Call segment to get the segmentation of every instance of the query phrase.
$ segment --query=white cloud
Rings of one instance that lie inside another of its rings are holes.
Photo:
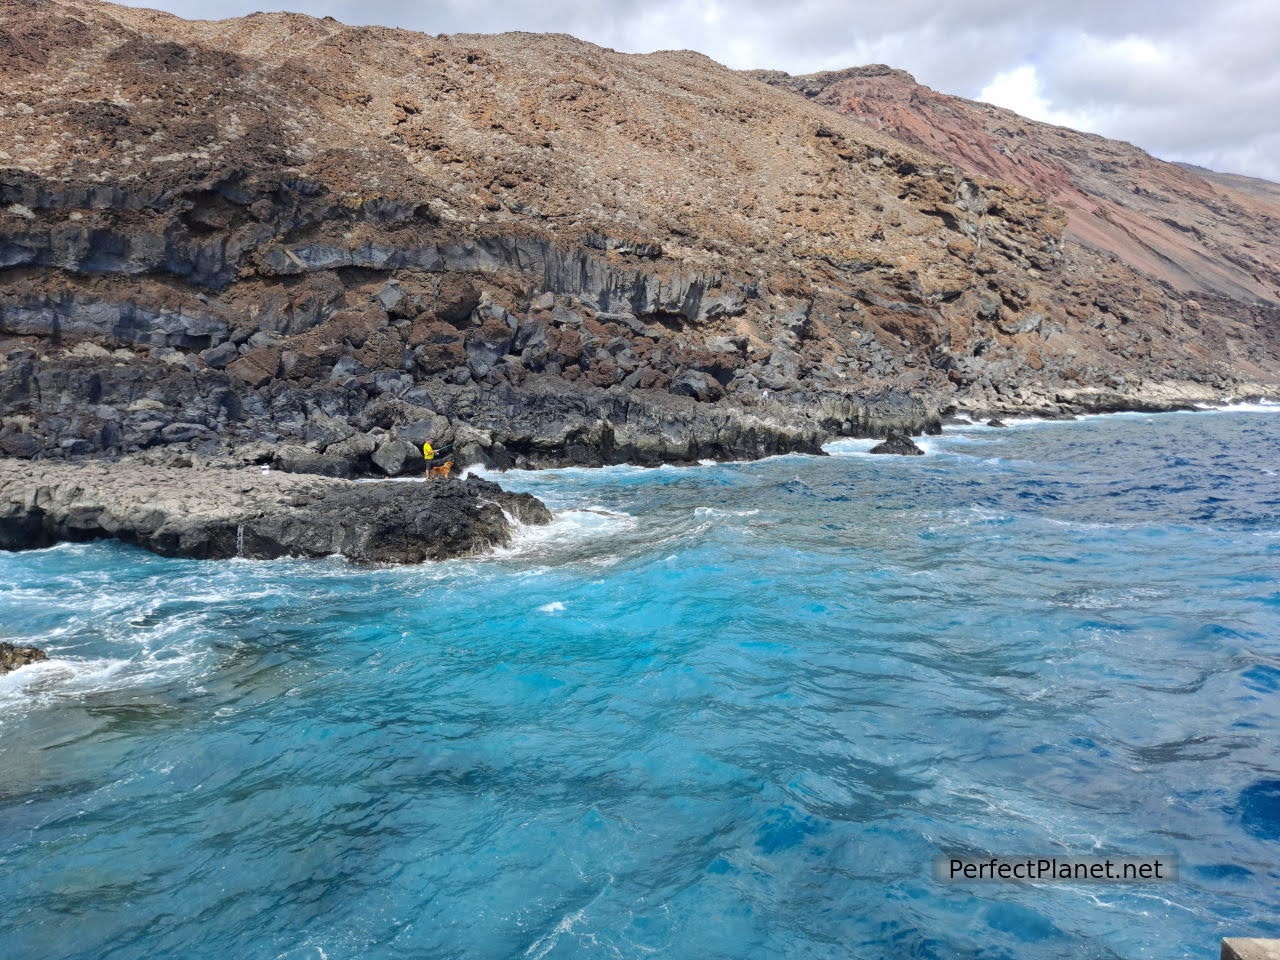
[[[976,99],[1009,109],[1031,119],[1081,130],[1093,132],[1097,120],[1086,111],[1055,110],[1044,95],[1036,68],[1028,63],[1010,70],[997,74],[977,95]]]

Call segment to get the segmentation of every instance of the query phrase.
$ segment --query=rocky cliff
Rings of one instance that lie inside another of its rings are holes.
[[[1179,284],[1099,244],[1083,244],[1061,197],[879,132],[779,75],[741,75],[689,51],[626,56],[560,35],[432,36],[280,13],[209,23],[83,0],[0,0],[0,452],[23,458],[121,454],[151,449],[339,475],[401,472],[421,439],[453,440],[466,461],[535,465],[735,458],[817,448],[829,436],[931,431],[947,406],[1049,412],[1273,389],[1278,353],[1273,276],[1223,252],[1227,285]],[[1221,217],[1243,234],[1258,225],[1223,200]]]

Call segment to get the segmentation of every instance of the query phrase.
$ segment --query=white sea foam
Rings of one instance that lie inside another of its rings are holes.
[[[754,516],[759,514],[759,509],[739,510],[732,510],[707,506],[700,506],[695,508],[694,513],[694,517],[741,517]]]
[[[575,925],[585,917],[585,907],[562,917],[552,929],[529,946],[525,953],[525,957],[530,957],[534,960],[541,960],[555,948],[561,936],[572,931]]]
[[[962,456],[959,452],[948,448],[953,445],[961,445],[973,443],[989,443],[998,437],[999,431],[994,428],[982,428],[987,432],[980,436],[970,434],[966,429],[966,433],[946,433],[936,436],[917,436],[910,439],[927,455],[945,455]],[[879,455],[871,455],[870,450],[883,441],[882,438],[849,438],[834,441],[823,446],[823,450],[830,455],[836,457],[852,457],[875,456],[876,461],[882,459]],[[898,462],[899,458],[890,456],[883,458],[883,462],[888,463]],[[904,458],[909,462],[911,458]]]
[[[50,658],[0,677],[0,717],[6,707],[56,701],[149,684],[192,680],[202,675],[213,652],[201,627],[207,624],[208,607],[241,597],[206,590],[194,595],[167,596],[161,583],[143,582],[128,590],[115,590],[91,583],[59,602],[66,616],[39,635],[21,636],[21,641],[48,651]],[[47,594],[41,590],[19,589],[6,593],[6,600],[41,604],[47,602]],[[89,643],[98,657],[75,656]],[[255,591],[250,597],[267,596],[268,591]]]
[[[867,455],[870,449],[882,441],[876,438],[847,438],[826,443],[822,449],[831,456],[837,456],[841,457]]]
[[[904,457],[872,455],[869,451],[882,440],[877,438],[871,439],[847,439],[835,441],[824,446],[825,452],[835,457],[869,457],[887,464],[905,461],[909,463],[914,458]],[[960,435],[912,437],[913,441],[926,456],[950,456],[957,457],[970,455],[949,448],[954,444],[959,445],[976,442],[990,442],[992,438],[987,436],[975,437]],[[991,462],[997,462],[999,458],[987,458]]]
[[[560,601],[553,601],[538,607],[537,611],[550,614],[554,613],[563,612],[566,608],[565,602]]]
[[[1027,427],[1070,422],[1062,420],[1030,416],[1013,416],[999,418],[1004,427],[991,427],[985,422],[976,426],[985,431]]]
[[[0,676],[0,702],[16,694],[30,694],[59,685],[67,687],[73,684],[80,686],[92,686],[112,676],[129,665],[129,660],[115,659],[75,660],[52,657],[47,660],[38,662]]]
[[[1271,414],[1280,413],[1280,402],[1274,401],[1261,401],[1257,402],[1237,402],[1219,406],[1197,405],[1197,410],[1212,412],[1241,413],[1256,413]]]
[[[504,558],[520,555],[544,553],[557,546],[580,544],[585,541],[601,539],[634,528],[638,522],[635,516],[598,506],[582,506],[554,511],[551,523],[538,525],[525,524],[512,519],[513,532],[512,541],[508,546],[497,548],[490,556]]]
[[[130,659],[110,658],[82,659],[50,657],[50,659],[25,666],[0,677],[0,726],[8,711],[25,706],[32,706],[114,690],[156,679],[159,665],[141,665]]]
[[[618,464],[594,467],[579,466],[530,469],[513,468],[508,470],[491,469],[480,466],[467,467],[463,474],[502,483],[505,487],[535,492],[545,482],[549,485],[557,479],[585,479],[605,482],[613,478],[652,474],[656,472],[693,471],[751,464],[787,458],[811,458],[812,454],[795,452],[750,459],[734,460],[701,459],[693,463],[665,463],[655,466],[643,466],[631,464]],[[525,480],[533,481],[529,487],[518,485]]]
[[[497,482],[528,479],[539,482],[559,478],[598,477],[623,476],[647,473],[655,468],[626,464],[619,464],[596,467],[569,467],[547,468],[533,470],[517,468],[506,470],[489,469],[482,466],[470,466],[463,471],[462,477],[472,476]]]

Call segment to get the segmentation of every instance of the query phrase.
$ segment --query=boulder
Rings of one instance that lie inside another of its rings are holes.
[[[410,470],[420,471],[425,463],[418,446],[406,440],[392,439],[382,442],[372,455],[372,461],[382,472],[389,476],[398,476]]]
[[[546,343],[547,326],[542,320],[520,320],[512,345],[512,350],[519,352],[529,349],[536,351],[544,347]]]
[[[324,456],[354,463],[372,454],[378,446],[376,440],[368,434],[362,433],[357,433],[349,437],[331,444],[324,448]]]
[[[923,455],[924,451],[917,446],[908,435],[898,433],[892,433],[882,442],[868,451],[872,454],[885,455],[905,455],[910,456]]]
[[[486,376],[501,357],[507,354],[512,347],[513,337],[511,329],[503,320],[489,319],[478,329],[468,332],[464,346],[467,365],[474,378],[480,379]]]
[[[269,382],[278,374],[280,355],[279,348],[266,347],[261,349],[252,351],[227,366],[227,372],[251,388],[258,388]]]
[[[399,283],[393,280],[386,284],[373,296],[388,313],[399,305],[404,296]]]
[[[160,432],[161,439],[166,443],[180,443],[209,436],[212,432],[202,424],[178,422],[169,424],[163,427]]]
[[[230,341],[226,341],[218,345],[202,352],[200,356],[208,367],[215,369],[223,369],[238,358],[239,354],[236,345]]]
[[[432,415],[422,419],[409,422],[396,426],[393,431],[396,439],[408,441],[420,449],[423,442],[430,440],[438,446],[452,438],[453,432],[448,420],[444,417]]]
[[[687,370],[672,379],[669,389],[673,394],[691,397],[700,401],[707,401],[716,399],[723,395],[723,390],[715,379],[703,372],[694,370]]]
[[[349,355],[343,355],[335,362],[328,379],[332,381],[341,381],[353,377],[361,376],[368,372],[367,368],[353,357]]]
[[[289,444],[281,446],[274,451],[273,460],[275,467],[283,472],[294,473],[313,474],[321,476],[346,478],[351,476],[353,472],[351,461],[328,454],[321,454],[311,448],[300,445]]]

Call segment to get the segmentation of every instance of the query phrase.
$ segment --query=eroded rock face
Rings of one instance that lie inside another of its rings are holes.
[[[538,466],[756,457],[819,448],[830,437],[933,432],[943,407],[1064,417],[1088,404],[1186,403],[1272,391],[1280,364],[1280,308],[1257,292],[1204,283],[1169,290],[1138,261],[1111,260],[1079,241],[1072,215],[1018,184],[980,175],[839,115],[846,84],[909,83],[874,67],[827,79],[744,76],[688,52],[629,57],[560,36],[431,37],[278,13],[206,24],[85,0],[0,0],[0,30],[21,37],[21,56],[0,62],[0,365],[0,454],[42,460],[143,455],[163,464],[209,459],[343,477],[406,475],[419,470],[404,429],[424,422],[466,462]],[[1142,163],[1115,180],[1128,189]]]
[[[16,645],[8,642],[0,642],[0,674],[4,674],[29,664],[46,660],[47,654],[36,647]]]
[[[17,550],[45,547],[60,542],[115,538],[165,555],[203,559],[343,556],[364,563],[414,563],[482,552],[511,542],[513,522],[543,524],[552,518],[545,506],[531,495],[505,492],[496,484],[476,478],[415,483],[364,483],[249,470],[210,470],[150,467],[131,463],[45,464],[0,460],[0,549]]]

